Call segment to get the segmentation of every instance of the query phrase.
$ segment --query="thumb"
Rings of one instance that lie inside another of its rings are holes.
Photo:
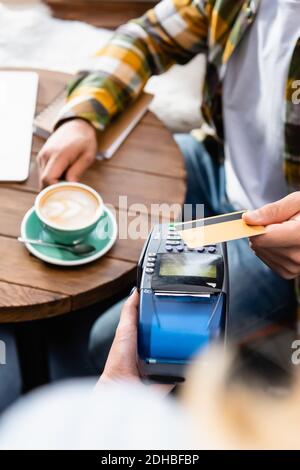
[[[133,292],[126,301],[124,305],[122,310],[120,319],[119,324],[117,329],[120,330],[127,327],[132,326],[136,327],[137,323],[138,314],[139,296],[139,295],[136,289]]]
[[[300,208],[300,191],[291,194],[280,200],[273,203],[268,204],[259,209],[245,213],[243,216],[243,220],[250,225],[267,225],[279,223],[283,222],[289,219],[299,212]]]

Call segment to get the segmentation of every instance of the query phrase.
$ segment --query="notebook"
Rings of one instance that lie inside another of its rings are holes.
[[[37,99],[38,85],[38,74],[34,72],[8,71],[0,71],[0,108],[1,112],[0,117],[0,181],[10,181],[19,182],[24,181],[28,178],[29,172],[31,154],[32,138],[32,129]]]
[[[111,158],[128,136],[145,114],[146,113],[153,98],[153,95],[143,92],[133,103],[128,106],[126,110],[113,120],[112,122],[103,133],[100,139],[99,138],[98,159]],[[64,89],[57,95],[55,99],[36,116],[34,123],[34,131],[36,135],[47,139],[52,132],[59,113],[66,101],[66,90]]]

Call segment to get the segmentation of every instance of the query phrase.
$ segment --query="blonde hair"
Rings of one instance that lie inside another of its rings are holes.
[[[195,446],[210,449],[300,449],[300,435],[299,431],[300,415],[300,378],[298,374],[292,387],[276,394],[264,391],[260,388],[238,381],[229,381],[231,373],[234,356],[220,348],[210,351],[192,366],[189,372],[186,384],[183,388],[182,398],[191,415],[194,428]]]

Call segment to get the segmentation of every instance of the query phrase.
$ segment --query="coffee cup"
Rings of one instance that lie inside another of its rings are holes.
[[[98,193],[90,187],[80,183],[66,182],[62,182],[50,186],[44,189],[37,197],[34,205],[36,214],[43,226],[45,231],[49,233],[54,241],[70,245],[82,240],[95,228],[104,211],[104,204],[102,199]]]

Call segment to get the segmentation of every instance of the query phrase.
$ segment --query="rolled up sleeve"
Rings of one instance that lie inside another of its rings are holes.
[[[142,90],[151,75],[155,75],[165,72],[174,63],[185,64],[197,54],[207,52],[208,25],[206,0],[164,0],[140,18],[132,21],[120,27],[106,46],[99,51],[94,60],[93,69],[88,72],[79,74],[69,86],[67,102],[59,114],[56,127],[65,119],[80,118],[90,121],[97,130],[102,131],[109,123],[114,116],[124,110],[128,103],[136,98]]]

